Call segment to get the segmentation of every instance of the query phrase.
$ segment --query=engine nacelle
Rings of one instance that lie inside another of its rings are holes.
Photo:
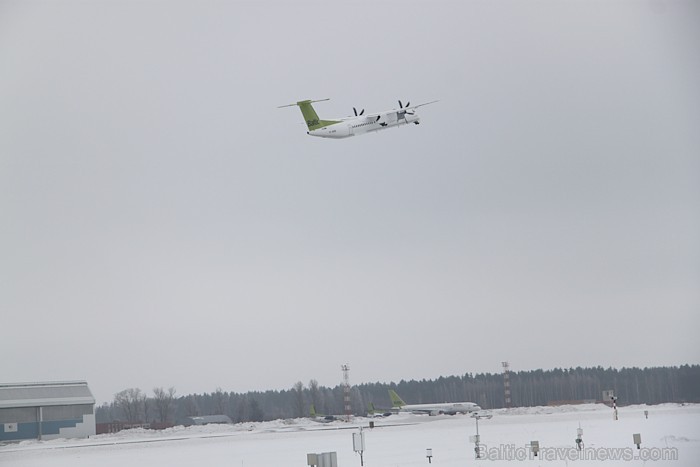
[[[413,115],[407,113],[405,116],[406,120],[406,123],[410,123],[419,124],[420,122],[420,118],[417,114],[413,114]]]

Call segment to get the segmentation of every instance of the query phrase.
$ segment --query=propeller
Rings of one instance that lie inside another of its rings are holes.
[[[359,116],[363,115],[365,110],[363,108],[359,113],[359,115],[355,107],[353,107],[353,109],[355,116]]]
[[[398,112],[398,116],[399,118],[404,117],[405,119],[405,114],[407,113],[410,115],[414,115],[416,111],[408,111],[410,105],[410,101],[407,101],[406,105],[404,107],[402,104],[401,100],[398,100],[398,101],[401,111]]]

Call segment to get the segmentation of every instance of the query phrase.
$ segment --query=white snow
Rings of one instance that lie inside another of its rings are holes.
[[[426,449],[432,448],[432,465],[453,467],[478,464],[495,466],[516,464],[594,466],[609,465],[700,466],[700,404],[666,404],[654,406],[632,406],[619,408],[619,420],[615,421],[611,409],[603,405],[588,405],[502,409],[491,411],[493,418],[479,420],[479,430],[487,459],[477,462],[469,437],[475,434],[475,420],[465,415],[432,417],[421,415],[401,414],[382,419],[355,418],[350,424],[338,421],[324,424],[305,419],[283,420],[260,423],[176,427],[161,431],[137,429],[83,439],[63,439],[47,441],[28,441],[0,446],[0,466],[24,467],[141,466],[169,467],[198,465],[256,467],[306,465],[306,454],[336,451],[339,467],[360,466],[360,458],[352,449],[352,434],[364,426],[366,445],[364,466],[427,466]],[[579,424],[583,430],[584,450],[578,459],[574,441]],[[541,448],[540,457],[533,458],[527,445],[536,440]],[[641,451],[632,442],[634,433],[641,433]],[[368,429],[369,421],[375,421],[375,429]],[[643,414],[646,409],[650,413],[647,420]]]

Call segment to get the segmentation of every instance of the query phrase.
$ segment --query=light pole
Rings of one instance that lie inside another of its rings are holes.
[[[478,425],[478,421],[483,418],[486,419],[491,419],[493,414],[481,414],[477,412],[471,413],[471,417],[475,419],[476,427],[476,434],[473,438],[475,445],[475,455],[476,459],[481,459],[479,446],[480,440],[479,430]]]
[[[360,426],[360,431],[353,434],[353,448],[356,453],[359,453],[361,461],[361,466],[364,466],[363,459],[363,453],[365,449],[365,442],[364,433]]]

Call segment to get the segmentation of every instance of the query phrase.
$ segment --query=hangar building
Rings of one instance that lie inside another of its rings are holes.
[[[59,438],[82,438],[95,434],[95,417],[94,410],[95,400],[85,381],[68,381],[62,382],[28,383],[0,383],[0,442],[33,439],[45,440]]]

